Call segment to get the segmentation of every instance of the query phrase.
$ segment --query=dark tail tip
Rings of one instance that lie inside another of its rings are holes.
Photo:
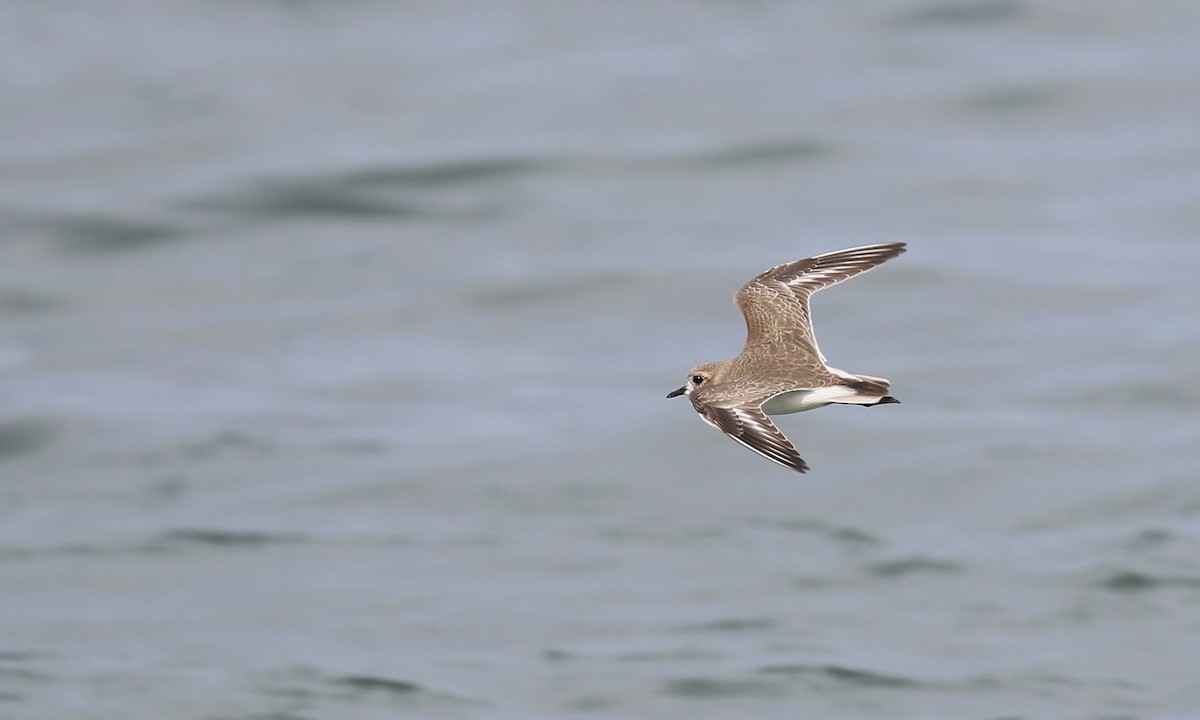
[[[898,404],[901,402],[895,398],[891,396],[882,396],[878,401],[862,406],[865,407],[873,407],[878,405],[887,404]]]

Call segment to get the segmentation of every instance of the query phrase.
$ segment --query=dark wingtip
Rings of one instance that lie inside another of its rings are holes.
[[[810,468],[809,464],[802,458],[797,456],[796,458],[790,459],[786,462],[781,462],[779,463],[801,474],[807,473]]]

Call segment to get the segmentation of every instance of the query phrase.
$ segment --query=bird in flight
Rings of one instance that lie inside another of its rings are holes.
[[[809,466],[768,416],[806,411],[833,403],[872,406],[900,402],[889,394],[890,384],[887,379],[843,371],[828,365],[817,344],[811,321],[810,298],[813,293],[869,270],[905,252],[905,242],[867,245],[826,253],[773,267],[747,282],[734,296],[734,304],[743,312],[748,335],[740,355],[732,359],[701,364],[690,371],[684,385],[668,394],[668,399],[686,394],[700,418],[750,449],[779,464],[803,473]]]

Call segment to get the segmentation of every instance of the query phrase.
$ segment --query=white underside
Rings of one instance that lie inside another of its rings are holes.
[[[825,406],[834,403],[867,405],[876,403],[881,399],[882,395],[864,395],[847,386],[835,385],[813,389],[803,389],[783,392],[769,399],[762,407],[763,411],[769,415],[787,414],[805,411]]]

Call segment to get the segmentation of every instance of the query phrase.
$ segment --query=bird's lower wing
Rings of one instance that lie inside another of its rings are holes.
[[[808,466],[791,443],[759,407],[749,407],[735,406],[730,407],[710,406],[701,415],[703,419],[713,425],[744,446],[777,463],[802,473],[807,472]]]

